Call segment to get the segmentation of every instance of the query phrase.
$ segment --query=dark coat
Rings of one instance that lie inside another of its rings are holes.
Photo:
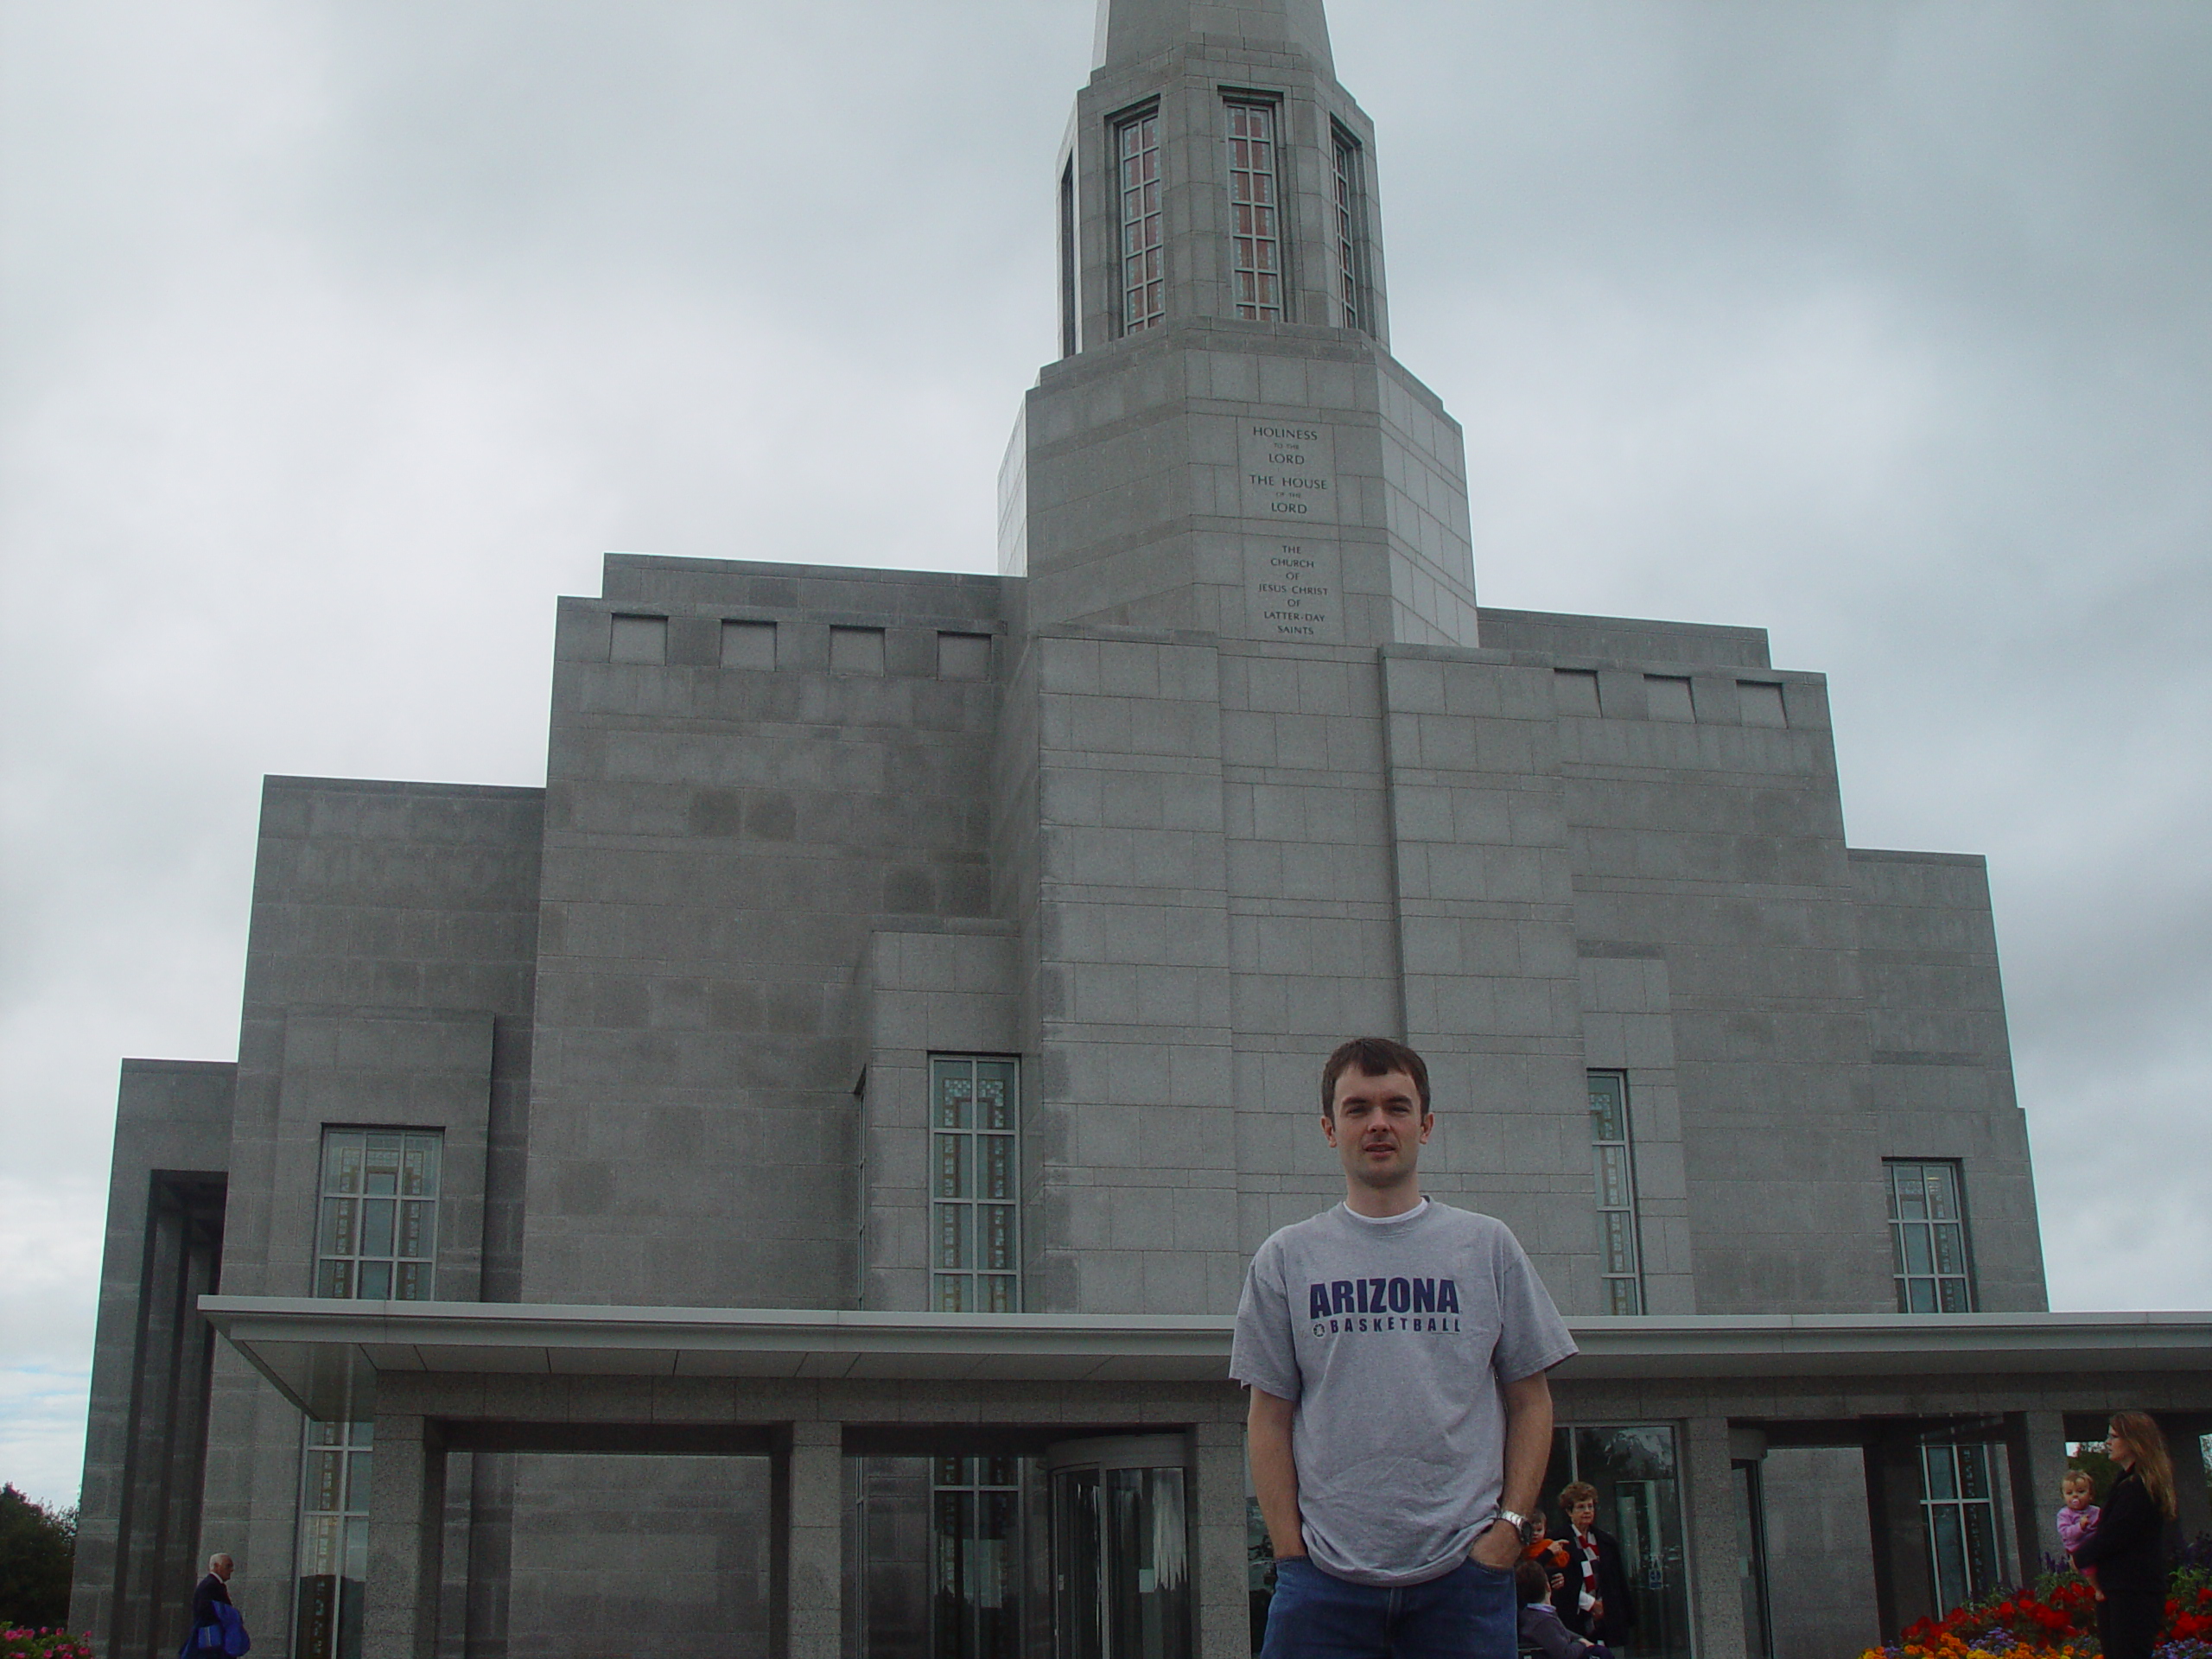
[[[1578,1535],[1571,1529],[1563,1537],[1568,1556],[1565,1586],[1554,1594],[1554,1602],[1567,1627],[1586,1639],[1611,1646],[1620,1644],[1636,1626],[1636,1606],[1626,1573],[1624,1554],[1618,1540],[1600,1528],[1591,1529],[1597,1548],[1595,1592],[1604,1605],[1603,1617],[1593,1621],[1584,1618],[1577,1605],[1583,1584],[1584,1550]]]
[[[2159,1510],[2138,1474],[2131,1469],[2119,1477],[2105,1498],[2097,1529],[2072,1554],[2077,1567],[2097,1568],[2099,1586],[2109,1596],[2154,1596],[2163,1601],[2169,1586],[2171,1523]]]
[[[229,1605],[231,1600],[225,1582],[211,1572],[203,1577],[194,1590],[192,1610],[192,1626],[195,1630],[204,1626],[220,1624],[219,1616],[213,1611],[216,1604]]]

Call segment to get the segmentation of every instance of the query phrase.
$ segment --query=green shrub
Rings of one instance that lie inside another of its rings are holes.
[[[0,1625],[11,1630],[60,1627],[67,1619],[75,1541],[76,1510],[55,1510],[25,1496],[11,1484],[0,1486]]]

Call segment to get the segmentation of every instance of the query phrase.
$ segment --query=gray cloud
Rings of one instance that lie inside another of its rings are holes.
[[[992,481],[1017,396],[1051,346],[1050,165],[1090,39],[1084,0],[766,4],[90,4],[0,13],[0,1250],[22,1268],[0,1293],[10,1478],[55,1497],[73,1492],[116,1058],[232,1053],[258,777],[281,771],[526,782],[540,778],[552,595],[594,589],[600,550],[992,569]],[[2212,15],[2198,5],[1339,3],[1331,8],[1341,73],[1378,120],[1396,350],[1467,425],[1483,594],[1493,603],[1766,624],[1784,663],[1831,672],[1853,840],[1990,854],[2023,1093],[2038,1149],[2055,1300],[2073,1306],[2212,1304],[2209,815],[2212,643]]]

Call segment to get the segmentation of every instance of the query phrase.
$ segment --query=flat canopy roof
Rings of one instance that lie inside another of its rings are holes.
[[[938,1381],[1226,1382],[1232,1319],[1218,1315],[1001,1315],[349,1300],[206,1295],[199,1300],[203,1315],[274,1385],[311,1415],[362,1409],[381,1373]],[[2212,1370],[2212,1313],[1935,1315],[1748,1315],[1599,1317],[1568,1322],[1580,1351],[1554,1373],[1562,1380],[1664,1380],[1731,1377],[1950,1376]]]

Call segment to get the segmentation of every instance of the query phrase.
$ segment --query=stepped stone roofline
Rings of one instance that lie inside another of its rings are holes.
[[[1241,41],[1264,49],[1301,49],[1326,73],[1334,75],[1333,60],[1322,0],[1099,0],[1093,53],[1093,70],[1125,67],[1151,58],[1192,37],[1203,36]]]
[[[427,797],[529,799],[543,796],[543,785],[512,785],[444,781],[316,776],[270,773],[263,778],[264,795],[278,793],[327,793],[402,794]]]
[[[1490,649],[1533,652],[1560,657],[1624,662],[1669,663],[1767,670],[1771,668],[1768,636],[1764,628],[1563,613],[1522,611],[1481,606],[1480,629],[1484,645]]]

